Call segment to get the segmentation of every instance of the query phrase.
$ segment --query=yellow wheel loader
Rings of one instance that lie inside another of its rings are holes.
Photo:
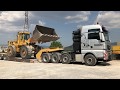
[[[38,25],[36,25],[35,30],[33,32],[32,37],[30,37],[30,32],[26,31],[22,32],[18,32],[17,36],[17,40],[13,41],[8,41],[8,48],[7,53],[8,57],[14,57],[19,56],[23,58],[24,59],[30,59],[33,54],[34,56],[35,57],[40,61],[42,57],[42,56],[46,56],[43,54],[46,53],[58,51],[62,51],[64,49],[60,48],[54,48],[56,49],[52,48],[53,49],[47,48],[43,49],[43,48],[35,44],[40,43],[44,43],[52,41],[55,41],[59,39],[59,38],[54,29],[52,28],[47,27]]]

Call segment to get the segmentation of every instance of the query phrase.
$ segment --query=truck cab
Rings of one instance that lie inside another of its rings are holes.
[[[63,63],[70,63],[71,61],[76,62],[81,62],[87,64],[85,65],[93,66],[97,64],[97,62],[102,61],[107,61],[111,60],[111,46],[109,38],[109,33],[107,29],[103,26],[99,25],[86,25],[84,26],[83,26],[79,29],[75,31],[73,31],[73,51],[66,54],[66,53],[62,55],[62,59]]]

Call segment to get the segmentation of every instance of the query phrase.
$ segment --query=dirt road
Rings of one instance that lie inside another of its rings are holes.
[[[60,64],[46,63],[30,63],[22,62],[8,61],[0,60],[0,79],[120,79],[120,60],[113,60],[109,62],[105,63],[99,63],[98,65],[94,66],[87,66],[83,64],[79,63],[69,64],[64,64],[58,63]]]

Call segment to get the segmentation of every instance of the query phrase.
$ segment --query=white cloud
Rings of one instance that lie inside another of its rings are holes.
[[[0,31],[4,32],[19,31],[23,29],[23,26],[22,26],[23,24],[21,26],[20,25],[17,26],[17,25],[15,26],[15,22],[17,22],[16,24],[19,23],[19,20],[24,20],[25,16],[24,16],[24,12],[23,11],[3,11],[3,12],[1,12],[1,14],[0,14]],[[18,22],[17,21],[18,21]],[[23,22],[24,22],[24,21]]]
[[[38,21],[39,23],[39,25],[44,26],[45,26],[45,22],[44,22],[40,20]]]
[[[80,28],[81,28],[82,25],[77,25],[78,30]]]
[[[23,27],[21,26],[15,26],[10,23],[5,23],[4,25],[0,25],[0,31],[5,32],[12,32],[13,31],[14,32],[19,31],[23,31]]]
[[[12,22],[16,20],[23,19],[24,17],[24,12],[22,11],[3,11],[0,16],[0,21],[8,21]]]
[[[100,11],[98,14],[97,18],[96,18],[95,22],[100,22],[100,24],[104,25],[108,28],[120,28],[120,12],[118,11]]]
[[[86,21],[89,19],[90,11],[79,11],[76,15],[72,15],[72,16],[69,15],[64,18],[69,21],[66,23],[77,23],[81,22]]]
[[[0,14],[0,32],[14,32],[23,31],[24,29],[25,14],[25,11],[2,11]],[[30,22],[31,17],[32,18],[35,17],[31,12],[27,12],[30,14],[28,14],[29,18],[28,18]]]

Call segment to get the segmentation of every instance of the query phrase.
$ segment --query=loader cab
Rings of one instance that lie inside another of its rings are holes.
[[[25,34],[24,32],[23,37],[24,38],[22,39],[27,40],[30,38],[30,34]]]
[[[17,39],[18,43],[25,43],[25,41],[27,41],[30,37],[30,32],[18,32]]]
[[[28,32],[18,32],[18,41],[19,39],[22,40],[28,40],[30,37],[30,33]]]

